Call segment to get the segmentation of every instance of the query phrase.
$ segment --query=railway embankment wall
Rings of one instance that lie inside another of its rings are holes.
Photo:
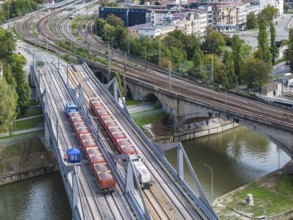
[[[8,175],[0,177],[0,186],[8,184],[19,181],[25,180],[31,178],[49,173],[54,172],[59,170],[58,165],[57,163],[53,163],[41,167],[37,167],[32,169],[19,171],[18,172],[14,172]]]
[[[178,142],[182,141],[196,138],[215,134],[220,133],[239,126],[237,123],[229,121],[224,121],[219,123],[194,129],[191,129],[187,131],[181,132],[176,133],[174,136],[168,137],[158,137],[154,139],[154,142],[161,143],[167,143]]]
[[[0,186],[3,185],[31,178],[49,173],[59,170],[57,161],[53,153],[47,150],[40,139],[40,135],[32,135],[27,138],[28,134],[24,134],[20,136],[14,136],[8,137],[4,139],[2,138],[0,142]]]

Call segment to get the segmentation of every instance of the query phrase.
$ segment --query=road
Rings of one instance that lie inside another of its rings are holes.
[[[278,23],[279,24],[275,25],[276,31],[276,40],[279,41],[283,39],[288,39],[289,33],[289,28],[292,28],[293,26],[293,19],[291,14],[285,14],[285,15],[280,17],[276,20]],[[253,31],[247,31],[239,32],[237,33],[239,37],[245,41],[245,43],[249,44],[252,48],[253,50],[257,48],[258,44],[257,37],[258,33],[259,32],[255,30]]]

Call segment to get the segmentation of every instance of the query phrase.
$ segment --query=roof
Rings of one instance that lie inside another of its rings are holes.
[[[66,151],[66,152],[68,156],[73,155],[80,155],[80,151],[79,150],[75,148],[72,148]]]

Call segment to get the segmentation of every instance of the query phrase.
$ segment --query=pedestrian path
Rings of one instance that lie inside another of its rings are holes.
[[[41,115],[37,115],[23,118],[17,119],[14,121],[22,121],[31,119],[36,118],[43,117],[43,114],[39,114]]]
[[[39,127],[41,126],[38,127],[27,129],[22,130],[14,131],[11,133],[4,133],[0,134],[0,137],[5,137],[22,134],[30,133],[38,131],[42,131],[44,130],[44,126]]]

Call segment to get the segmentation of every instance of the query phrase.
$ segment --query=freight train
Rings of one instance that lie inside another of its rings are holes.
[[[149,171],[145,165],[142,158],[138,153],[135,148],[135,147],[128,137],[128,134],[123,131],[116,119],[111,112],[107,109],[102,100],[98,98],[94,97],[95,98],[90,98],[90,106],[94,113],[97,115],[98,119],[110,137],[112,141],[118,150],[122,154],[129,154],[132,161],[139,181],[143,188],[149,188],[151,184],[151,176]]]
[[[97,181],[97,182],[103,193],[107,193],[108,192],[113,193],[116,181],[112,172],[98,145],[89,129],[86,124],[82,116],[79,112],[77,107],[73,102],[67,102],[65,107],[65,111],[69,118],[71,124],[77,136],[90,165]]]

